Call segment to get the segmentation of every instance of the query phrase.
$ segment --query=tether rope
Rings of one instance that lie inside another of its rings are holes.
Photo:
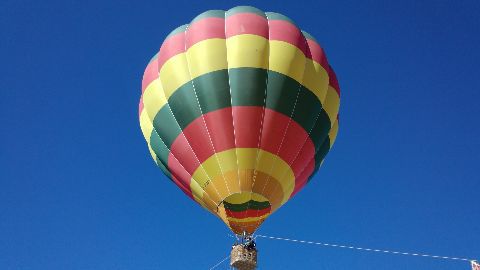
[[[388,250],[375,249],[371,248],[366,248],[353,246],[334,244],[326,243],[310,241],[293,239],[278,237],[269,236],[263,235],[257,235],[254,237],[259,237],[269,239],[287,241],[307,244],[318,245],[328,247],[342,248],[346,249],[357,250],[372,252],[400,255],[424,257],[447,260],[451,260],[464,261],[474,262],[474,259],[463,258],[459,257],[441,256],[427,254],[408,252],[404,252]]]
[[[218,267],[219,266],[228,259],[230,258],[230,255],[229,255],[223,259],[219,262],[210,268],[208,269],[211,270],[212,270]]]

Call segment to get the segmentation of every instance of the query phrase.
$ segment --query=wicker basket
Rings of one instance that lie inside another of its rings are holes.
[[[251,270],[256,269],[257,263],[257,250],[254,248],[248,248],[241,244],[237,245],[233,245],[231,253],[230,259],[231,257],[230,265],[235,268],[239,270]]]

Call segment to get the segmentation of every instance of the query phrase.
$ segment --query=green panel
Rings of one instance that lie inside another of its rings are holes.
[[[210,10],[205,12],[204,12],[194,18],[191,23],[192,24],[197,21],[199,21],[206,18],[225,18],[225,11],[223,10]]]
[[[302,34],[304,35],[306,39],[309,39],[315,41],[317,43],[318,43],[316,39],[311,35],[307,32],[302,30]]]
[[[231,92],[232,106],[264,106],[265,98],[265,94],[267,86],[268,71],[264,69],[254,68],[236,68],[232,69],[229,69],[230,86]]]
[[[299,89],[301,85],[295,80],[289,77],[277,72],[272,71],[268,71],[268,83],[266,103],[266,108],[274,108],[274,110],[283,114],[290,117],[294,109],[295,103]]]
[[[266,17],[264,12],[254,7],[248,6],[238,6],[231,9],[226,12],[226,17],[241,13],[251,13],[256,14],[263,17]]]
[[[270,207],[270,203],[268,201],[260,202],[259,202],[252,200],[249,201],[242,204],[231,204],[229,203],[224,201],[223,203],[226,209],[233,211],[238,212],[244,211],[249,209],[260,210]]]
[[[163,141],[169,150],[174,141],[181,132],[181,130],[172,113],[168,105],[165,105],[156,115],[153,121],[153,126],[157,132],[160,137]],[[153,143],[152,146],[153,149]]]
[[[172,180],[172,176],[171,174],[161,160],[157,157],[156,156],[156,161],[157,165],[166,176],[172,181],[174,180]]]
[[[221,70],[219,71],[212,72],[196,78],[193,80],[195,88],[203,114],[231,106],[229,79],[227,70]]]
[[[315,176],[319,169],[319,165],[317,168],[316,166],[313,172],[308,178],[305,184],[305,185],[309,183]]]
[[[320,147],[320,148],[316,150],[315,157],[315,168],[319,167],[320,163],[325,157],[328,153],[330,149],[330,140],[328,136],[327,137],[324,142]]]
[[[156,157],[161,163],[164,167],[168,164],[169,149],[167,148],[165,144],[162,140],[157,133],[158,132],[153,131],[151,134],[150,139],[150,145],[154,152],[156,156]]]
[[[199,107],[192,81],[190,81],[185,84],[175,91],[168,101],[170,107],[179,125],[181,130],[182,130],[189,124],[197,118],[201,116],[202,114]]]
[[[305,129],[308,132],[313,129],[314,125],[319,121],[326,126],[330,126],[330,122],[328,118],[328,123],[324,123],[324,117],[317,119],[316,116],[323,112],[325,116],[327,114],[322,109],[321,104],[316,96],[310,91],[302,85],[298,96],[296,108],[293,114],[292,119],[301,124]],[[324,135],[325,131],[323,128],[320,132]]]
[[[159,55],[158,51],[150,60],[148,64],[150,64],[150,63],[158,58],[158,53]]]
[[[269,20],[283,20],[289,22],[294,25],[297,25],[291,19],[284,15],[279,13],[271,12],[265,12],[266,15]]]
[[[312,179],[315,175],[319,169],[320,167],[321,162],[322,162],[330,150],[330,141],[329,137],[327,137],[322,145],[319,149],[317,149],[315,156],[315,165],[314,169],[312,173],[308,178],[307,183],[312,180]]]
[[[315,125],[313,129],[311,129],[310,137],[314,144],[315,144],[315,148],[318,150],[322,145],[328,136],[328,134],[331,128],[330,121],[330,120],[327,114],[323,109],[318,116],[318,118],[315,123]]]
[[[167,36],[164,40],[164,42],[169,38],[179,33],[184,32],[185,32],[189,25],[187,24],[183,24],[185,25],[182,25],[178,27],[171,32]]]

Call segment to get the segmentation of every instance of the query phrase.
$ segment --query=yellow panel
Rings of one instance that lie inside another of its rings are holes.
[[[218,160],[223,171],[223,172],[232,170],[236,170],[238,169],[237,164],[237,156],[236,151],[224,151],[222,155],[218,155]]]
[[[227,69],[227,63],[226,40],[222,39],[214,38],[216,39],[208,39],[197,43],[188,49],[187,54],[188,63],[192,79],[207,73],[218,70]]]
[[[241,191],[239,177],[239,172],[235,170],[233,175],[231,171],[226,174],[224,170],[221,175],[219,175],[215,176],[212,180],[217,188],[218,189],[222,189],[222,194],[227,193],[225,197],[229,196],[231,194],[240,193]]]
[[[282,187],[283,193],[288,195],[292,193],[294,189],[295,177],[293,172],[290,166],[278,156],[266,151],[261,150],[259,154],[258,161],[257,165],[255,169],[262,172],[266,173],[279,180]]]
[[[238,161],[238,170],[246,170],[253,169],[270,175],[276,179],[282,179],[280,182],[285,197],[288,198],[294,189],[295,177],[293,172],[289,165],[279,157],[271,153],[255,148],[233,148],[213,155],[202,163],[205,172],[201,167],[197,168],[192,177],[193,178],[199,181],[200,187],[208,186],[210,183],[207,173],[212,179],[221,174],[221,172],[216,165],[217,161],[216,156],[221,157],[224,155],[230,155],[230,151],[236,151],[237,156],[237,162],[232,161],[227,163],[222,163],[222,169],[226,172],[237,168],[237,163]],[[258,151],[258,163],[256,161]]]
[[[256,193],[247,192],[244,192],[240,193],[236,193],[231,195],[224,200],[227,202],[233,204],[242,204],[247,202],[251,200],[251,199],[257,201],[257,202],[261,202],[268,201],[265,197],[261,195]]]
[[[327,92],[328,87],[329,79],[328,73],[317,63],[311,60],[312,59],[307,59],[307,63],[305,69],[304,76],[302,84],[314,93],[323,105]]]
[[[217,216],[231,229],[232,229],[228,223],[227,217],[225,209],[223,205],[219,205],[217,209]]]
[[[156,153],[154,152],[149,143],[148,144],[148,148],[151,155],[154,161],[154,162],[158,164],[157,159]]]
[[[330,120],[332,127],[335,121],[336,121],[337,115],[339,110],[340,100],[339,96],[335,89],[330,86],[329,86],[327,94],[325,101],[324,108],[330,119]]]
[[[192,180],[190,184],[190,189],[191,189],[194,200],[198,202],[200,204],[206,209],[215,214],[217,211],[217,207],[220,203],[220,200],[214,201],[210,195],[200,187],[196,181]],[[219,196],[215,196],[213,197],[217,197]]]
[[[210,210],[203,200],[202,198],[198,197],[194,194],[192,194],[195,201],[200,204],[204,209],[205,207],[205,209],[210,211]]]
[[[306,58],[302,51],[295,46],[289,43],[281,41],[272,40],[270,43],[269,69],[286,75],[296,80],[297,82],[302,83],[306,60]]]
[[[145,139],[146,140],[149,151],[156,164],[157,162],[156,155],[151,147],[150,142],[150,138],[153,128],[153,127],[149,119],[145,110],[145,109],[141,111],[140,118],[140,126]]]
[[[269,48],[269,44],[268,40],[263,37],[257,35],[247,34],[238,35],[228,38],[226,43],[227,47],[227,56],[228,68],[251,67],[268,69]]]
[[[217,187],[209,177],[204,169],[200,166],[192,177],[190,183],[190,188],[194,194],[199,197],[210,206],[213,204],[216,207],[221,202],[224,197],[225,190],[224,192],[225,187]],[[220,191],[216,188],[220,188],[221,192]]]
[[[256,193],[252,193],[251,195],[251,199],[257,201],[257,202],[261,202],[268,201],[263,195]]]
[[[266,219],[270,214],[269,212],[268,214],[262,215],[264,216],[256,217],[239,218],[229,217],[227,215],[227,220],[229,221],[242,223],[249,222],[254,222]]]
[[[197,168],[197,169],[192,177],[196,181],[190,181],[192,182],[190,183],[197,182],[201,189],[205,189],[210,183],[211,182],[209,177],[203,168],[201,166]]]
[[[150,141],[151,134],[153,129],[152,123],[144,107],[144,108],[141,113],[140,116],[139,120],[141,129],[147,143],[151,142]]]
[[[222,171],[223,167],[223,163],[221,168],[217,159],[219,156],[214,155],[208,159],[197,169],[192,177],[198,180],[202,188],[206,188],[210,185],[212,185],[218,195],[222,198],[226,197],[226,196],[230,195],[230,190],[228,182],[224,178]],[[231,183],[234,184],[239,184],[237,183]]]
[[[181,53],[171,58],[164,64],[159,72],[159,76],[165,95],[167,99],[172,95],[174,91],[187,82],[191,80],[185,55],[185,53]]]
[[[205,209],[212,213],[212,214],[217,215],[216,210],[217,208],[215,203],[206,195],[202,198],[198,197],[195,195],[193,195],[194,200],[198,203]]]
[[[241,192],[233,194],[224,199],[227,203],[236,204],[241,204],[250,201],[252,198],[252,192],[250,191],[246,191],[248,192]]]
[[[204,191],[197,182],[197,181],[192,180],[190,184],[190,188],[191,190],[193,195],[197,197],[201,198],[203,197],[203,193]]]
[[[217,160],[217,156],[213,155],[208,159],[204,162],[203,162],[201,166],[205,171],[207,175],[212,176],[214,177],[222,174],[222,172],[219,165]]]
[[[238,169],[242,170],[249,169],[254,169],[255,167],[256,159],[258,154],[261,150],[257,148],[235,148],[237,157]]]
[[[210,209],[211,209],[216,213],[218,209],[218,205],[220,204],[220,200],[216,199],[215,200],[205,191],[203,194],[203,200],[209,208]]]
[[[208,184],[206,185],[204,189],[205,191],[204,198],[206,194],[207,195],[215,202],[215,207],[222,201],[225,196],[228,196],[225,194],[225,190],[222,190],[223,193],[220,193],[217,189],[215,184],[211,183],[212,181],[213,180],[209,180]]]
[[[233,191],[234,193],[239,192],[238,186],[238,182],[232,180],[236,180],[236,178],[232,179],[226,179],[224,175],[221,172],[220,174],[212,178],[211,179],[210,186],[214,186],[216,190],[217,193],[222,200],[226,197],[233,193],[232,192],[230,186],[232,186],[235,190]]]
[[[167,102],[159,79],[156,79],[149,84],[144,92],[143,97],[144,106],[150,118],[151,123],[155,116],[160,110]]]
[[[339,128],[338,124],[338,120],[337,118],[329,133],[330,143],[330,148],[332,147],[336,139],[338,132],[338,128]]]

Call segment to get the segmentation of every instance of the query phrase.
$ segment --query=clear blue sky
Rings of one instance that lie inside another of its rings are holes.
[[[207,269],[228,254],[232,241],[224,224],[193,203],[164,176],[151,160],[138,123],[138,107],[143,69],[170,31],[208,9],[228,9],[237,5],[252,5],[264,10],[286,14],[318,39],[325,49],[338,75],[342,90],[341,123],[339,136],[323,167],[309,186],[267,221],[260,230],[262,234],[337,243],[480,259],[480,103],[480,1],[285,1],[140,1],[36,1],[2,0],[0,6],[0,269],[29,270],[76,270],[105,269],[110,270]],[[332,249],[259,239],[260,269],[468,269],[468,263]],[[313,203],[318,209],[314,216],[306,213]]]

